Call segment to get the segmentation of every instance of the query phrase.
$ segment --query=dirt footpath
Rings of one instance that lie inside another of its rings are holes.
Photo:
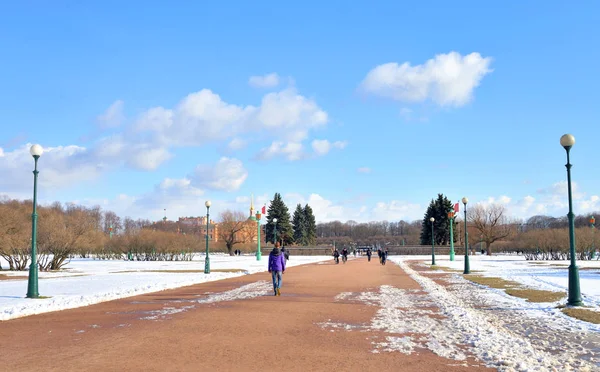
[[[372,338],[385,338],[383,332],[329,331],[318,324],[332,319],[349,324],[369,323],[379,308],[358,302],[336,301],[334,297],[343,292],[375,291],[384,284],[403,289],[419,289],[418,285],[393,263],[382,266],[375,260],[368,262],[364,257],[343,264],[317,264],[294,267],[287,270],[283,278],[282,296],[272,296],[265,281],[271,281],[268,273],[250,275],[108,302],[82,308],[44,314],[0,322],[0,352],[4,357],[0,367],[8,371],[323,371],[462,371],[467,369],[450,360],[439,357],[427,350],[408,355],[398,352],[373,353]],[[208,300],[198,304],[198,299],[206,299],[209,293],[216,294],[223,292],[232,293],[218,296],[229,301]],[[250,298],[238,299],[246,289],[260,294]]]

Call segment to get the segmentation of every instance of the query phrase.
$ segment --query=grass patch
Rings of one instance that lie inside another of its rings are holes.
[[[431,270],[440,270],[446,272],[458,273],[462,273],[463,271],[442,266],[432,265],[430,266],[429,266]]]
[[[508,294],[512,296],[525,299],[530,302],[540,303],[555,302],[560,300],[565,297],[565,293],[560,292],[530,289],[509,288],[504,291]]]
[[[204,269],[200,270],[131,270],[111,272],[112,273],[169,273],[204,273]],[[211,269],[210,272],[216,272],[237,273],[245,272],[248,270],[240,269]]]
[[[581,308],[563,308],[562,312],[571,317],[587,322],[596,324],[600,324],[600,312],[598,312]]]
[[[514,281],[510,281],[495,277],[487,277],[476,275],[465,275],[464,278],[478,284],[488,286],[492,288],[501,289],[512,288],[520,286],[520,284]]]

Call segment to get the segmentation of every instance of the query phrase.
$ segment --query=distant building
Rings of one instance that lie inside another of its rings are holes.
[[[202,237],[206,235],[207,231],[207,220],[205,215],[200,217],[179,217],[177,223],[179,227],[181,232],[190,232],[194,234],[199,235]],[[208,229],[209,240],[216,242],[218,241],[218,224],[211,219],[209,222]]]

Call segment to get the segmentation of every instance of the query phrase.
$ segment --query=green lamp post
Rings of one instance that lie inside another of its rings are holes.
[[[596,217],[592,216],[590,218],[590,223],[592,231],[592,249],[591,258],[595,258],[596,254],[595,247],[595,238],[594,234],[595,230],[595,218]]]
[[[464,219],[465,241],[465,257],[464,270],[463,274],[470,274],[470,267],[468,251],[468,241],[467,220],[467,208],[468,198],[463,196],[462,201],[464,205]]]
[[[259,212],[256,213],[257,229],[257,251],[256,255],[257,261],[260,261],[261,259],[261,233],[260,235],[261,231],[260,225],[261,213]]]
[[[434,224],[435,218],[433,217],[432,217],[429,219],[431,224],[431,233],[432,251],[432,261],[431,266],[435,265],[435,251],[434,244],[435,246],[434,233]]]
[[[43,153],[43,148],[38,144],[33,144],[30,149],[30,153],[34,159],[34,172],[33,170],[34,177],[33,200],[32,225],[31,263],[29,269],[28,284],[28,288],[26,296],[28,298],[39,298],[38,285],[38,274],[37,251],[37,180],[39,171],[37,169],[38,160]]]
[[[569,230],[570,252],[569,280],[569,291],[567,304],[571,306],[581,306],[582,304],[580,288],[579,271],[576,262],[575,239],[574,216],[572,202],[571,167],[570,160],[570,151],[575,142],[574,136],[570,134],[565,134],[560,139],[560,144],[565,148],[567,155],[567,162],[566,166],[567,170],[568,198],[569,210],[568,214]]]
[[[273,218],[274,228],[274,235],[273,244],[275,245],[277,241],[277,223],[278,219],[277,218]]]
[[[455,257],[454,246],[453,238],[454,240],[453,233],[454,213],[453,211],[449,211],[448,214],[450,225],[449,230],[450,228],[450,261],[454,261]]]
[[[210,267],[209,246],[209,221],[210,223],[209,216],[209,209],[211,205],[211,203],[208,199],[205,203],[206,209],[207,207],[206,224],[207,222],[206,229],[206,243],[205,262],[205,266],[204,273],[206,274],[210,274]]]

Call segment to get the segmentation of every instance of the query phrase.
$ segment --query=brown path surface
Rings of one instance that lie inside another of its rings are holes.
[[[307,371],[464,371],[466,367],[456,366],[456,362],[439,357],[427,350],[407,355],[397,352],[373,353],[372,338],[385,338],[382,332],[335,332],[321,328],[317,323],[333,320],[351,324],[368,323],[378,308],[355,302],[334,301],[334,297],[342,292],[358,292],[373,290],[384,284],[404,289],[419,289],[418,285],[395,264],[380,266],[376,260],[369,263],[364,258],[337,265],[319,264],[294,267],[285,272],[281,297],[266,295],[248,299],[198,304],[197,299],[206,297],[207,292],[224,292],[257,282],[271,280],[268,272],[128,298],[86,307],[0,322],[0,353],[5,356],[0,366],[8,371]],[[143,320],[153,311],[166,309],[174,313],[154,320]],[[186,305],[188,310],[176,312]]]

